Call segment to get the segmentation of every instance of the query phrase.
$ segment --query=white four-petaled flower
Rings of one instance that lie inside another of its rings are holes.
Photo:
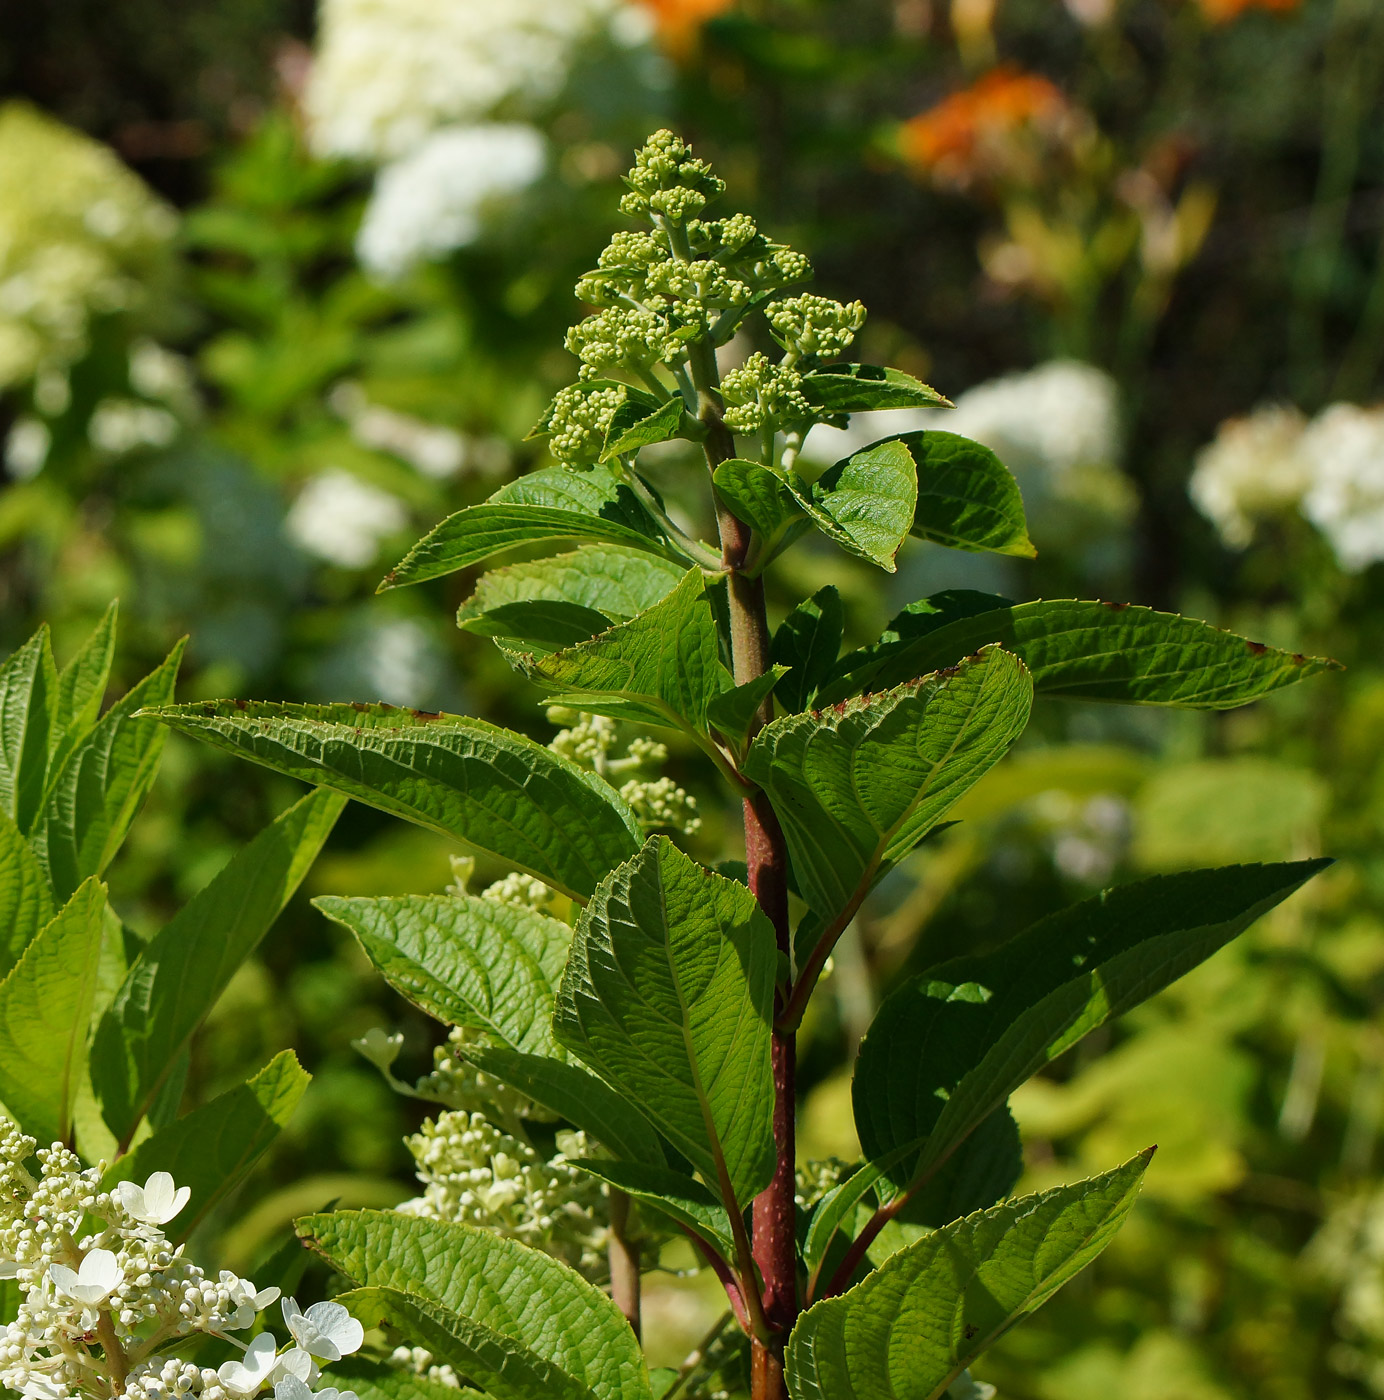
[[[235,1395],[246,1396],[253,1395],[278,1367],[277,1342],[273,1334],[261,1333],[251,1340],[242,1359],[228,1361],[219,1366],[217,1374],[224,1387]]]
[[[339,1390],[333,1387],[326,1387],[314,1392],[303,1381],[292,1375],[281,1377],[276,1383],[274,1390],[275,1400],[359,1400],[354,1391],[347,1390]]]
[[[122,1273],[115,1254],[105,1249],[93,1249],[83,1258],[77,1271],[60,1264],[50,1264],[49,1273],[58,1290],[72,1300],[91,1306],[101,1303],[114,1291],[121,1281]]]
[[[297,1344],[313,1356],[332,1363],[360,1348],[364,1338],[364,1330],[361,1323],[350,1315],[343,1305],[333,1302],[319,1302],[310,1306],[304,1314],[295,1298],[283,1299],[281,1306],[286,1325]]]
[[[159,1171],[152,1174],[142,1187],[130,1181],[122,1181],[115,1186],[114,1192],[120,1204],[131,1216],[142,1222],[160,1226],[170,1221],[180,1213],[190,1198],[190,1187],[175,1187],[173,1177],[167,1172]]]

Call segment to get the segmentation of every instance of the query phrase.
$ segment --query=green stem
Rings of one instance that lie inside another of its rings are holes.
[[[612,1188],[609,1194],[610,1228],[608,1250],[612,1297],[629,1323],[636,1337],[641,1337],[641,1284],[639,1247],[627,1234],[632,1200],[626,1193]]]

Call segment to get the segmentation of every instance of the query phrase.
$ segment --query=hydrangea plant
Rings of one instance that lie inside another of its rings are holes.
[[[948,431],[921,430],[877,441],[818,475],[799,456],[808,430],[878,408],[948,406],[943,396],[902,371],[844,360],[866,312],[807,291],[810,265],[742,215],[708,216],[724,185],[674,134],[661,131],[639,153],[621,209],[638,227],[616,235],[577,293],[593,310],[567,338],[581,369],[538,426],[556,461],[441,522],[385,579],[391,589],[473,567],[522,546],[526,561],[484,571],[459,616],[571,715],[551,746],[475,719],[361,703],[315,706],[214,702],[149,708],[173,728],[455,837],[517,876],[492,892],[320,900],[400,991],[458,1033],[446,1051],[492,1085],[489,1110],[457,1103],[535,1149],[545,1123],[571,1133],[572,1164],[604,1186],[606,1262],[598,1271],[554,1231],[516,1229],[502,1218],[524,1192],[540,1214],[564,1194],[541,1179],[496,1193],[501,1155],[470,1115],[423,1132],[430,1209],[326,1212],[298,1222],[300,1235],[350,1282],[339,1301],[366,1326],[384,1325],[407,1357],[500,1400],[640,1400],[702,1393],[705,1357],[678,1373],[647,1368],[639,1344],[639,1272],[653,1260],[632,1220],[659,1220],[687,1237],[721,1282],[750,1357],[747,1385],[755,1400],[926,1400],[984,1393],[967,1370],[989,1344],[1099,1254],[1130,1210],[1151,1153],[1040,1195],[1011,1199],[1022,1157],[1007,1097],[1057,1055],[1200,962],[1314,875],[1321,862],[1207,869],[1122,886],[904,982],[885,1000],[859,1050],[852,1093],[862,1161],[799,1174],[794,1144],[795,1034],[834,947],[868,895],[1021,736],[1034,703],[1080,700],[1218,709],[1235,707],[1330,666],[1147,607],[1072,600],[1026,602],[952,589],[912,603],[869,645],[843,651],[842,600],[824,587],[770,626],[764,573],[810,531],[888,573],[905,543],[1030,556],[1019,488],[992,451]],[[657,759],[649,731],[672,731],[703,753],[743,812],[744,862],[704,867],[672,838],[691,829],[686,797],[620,765]],[[701,451],[710,539],[668,507],[640,464],[644,449],[677,439]],[[719,354],[737,334],[762,347],[722,375]],[[635,736],[614,760],[616,725]]]

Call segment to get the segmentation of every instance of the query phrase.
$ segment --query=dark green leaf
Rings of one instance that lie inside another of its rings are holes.
[[[953,406],[950,400],[917,379],[897,369],[872,365],[843,363],[825,366],[803,377],[802,393],[814,406],[832,413],[848,413],[877,410],[922,407],[948,408]]]
[[[767,562],[806,530],[811,522],[805,506],[783,478],[763,465],[742,459],[731,459],[717,466],[713,479],[717,491],[736,518],[749,525],[760,537],[755,556],[756,565]]]
[[[95,878],[88,878],[36,936],[0,984],[0,1100],[25,1131],[45,1144],[69,1139],[73,1107],[82,1078],[99,974],[106,890]]]
[[[610,868],[637,850],[643,834],[628,807],[607,784],[531,740],[479,720],[364,704],[312,706],[220,701],[165,708],[154,714],[176,729],[313,784],[320,784],[496,855],[581,901]]]
[[[829,709],[782,717],[760,731],[743,766],[746,775],[765,789],[783,827],[801,893],[813,910],[828,921],[855,905],[877,878],[927,834],[957,799],[1006,752],[1027,724],[1032,689],[1021,662],[996,647],[964,662],[953,674],[929,676],[880,694],[860,697]]]
[[[114,654],[118,605],[114,600],[108,607],[101,621],[77,654],[59,674],[52,736],[53,754],[50,761],[50,771],[57,772],[80,736],[96,722],[107,685]]]
[[[87,877],[101,874],[119,849],[156,776],[166,735],[160,728],[133,718],[140,707],[166,705],[172,698],[184,643],[179,641],[164,663],[116,702],[98,722],[72,745],[60,770],[51,779],[30,841],[46,869],[57,897],[63,899]]]
[[[465,1400],[464,1394],[459,1398],[456,1386],[409,1368],[364,1358],[357,1354],[332,1363],[330,1375],[333,1386],[351,1390],[361,1400]],[[256,1269],[256,1278],[261,1278],[261,1271]]]
[[[648,413],[627,425],[618,411],[607,437],[606,446],[601,458],[603,462],[622,456],[633,456],[643,447],[661,443],[684,435],[682,431],[685,410],[682,398],[675,396]],[[633,410],[628,416],[632,418],[642,410],[627,401],[626,408]]]
[[[635,1400],[648,1394],[647,1375],[638,1343],[616,1306],[601,1290],[552,1257],[487,1230],[384,1211],[351,1211],[311,1216],[296,1223],[300,1237],[349,1279],[366,1287],[402,1290],[454,1312],[520,1346],[602,1400]],[[491,1376],[481,1382],[498,1397]]]
[[[42,926],[52,918],[54,913],[53,900],[44,874],[18,827],[4,811],[0,809],[0,977],[10,970]]]
[[[481,1030],[515,1050],[547,1056],[560,1055],[551,1030],[553,1003],[572,937],[570,926],[539,913],[475,896],[413,895],[375,898],[319,897],[312,902],[327,916],[351,930],[387,982],[408,999],[444,1024]]]
[[[20,830],[27,834],[31,829],[43,795],[56,707],[58,682],[46,625],[0,666],[0,808],[14,819]]]
[[[1148,1162],[1147,1153],[1102,1176],[992,1208],[946,1226],[894,1254],[885,1265],[843,1295],[820,1302],[802,1314],[789,1340],[785,1369],[792,1400],[942,1400],[949,1386],[980,1354],[1021,1317],[1033,1311],[1106,1248],[1131,1208]]]
[[[484,503],[458,511],[435,527],[382,582],[381,589],[416,583],[456,571],[523,544],[579,538],[624,544],[669,557],[677,558],[659,526],[630,487],[604,466],[585,471],[556,467],[529,474],[500,489]]]
[[[787,671],[787,666],[775,664],[754,680],[718,695],[708,706],[707,717],[712,727],[732,744],[742,744],[751,726],[763,705]]]
[[[896,439],[911,453],[917,468],[918,498],[911,534],[949,547],[971,551],[986,551],[1031,558],[1036,552],[1028,536],[1023,502],[1017,482],[995,454],[981,444],[949,432],[925,431],[906,434]]]
[[[776,690],[779,701],[789,714],[805,710],[814,703],[817,693],[833,674],[840,650],[844,626],[844,613],[837,588],[828,584],[795,608],[773,634],[771,653],[773,661],[789,668],[789,674]]]
[[[664,1214],[703,1238],[728,1262],[736,1257],[729,1215],[724,1206],[699,1182],[669,1168],[637,1162],[582,1158],[575,1161],[575,1165]]]
[[[1194,620],[1141,607],[1078,601],[1046,601],[1000,606],[939,625],[933,599],[923,601],[897,616],[879,643],[843,659],[843,675],[823,697],[833,699],[861,690],[885,687],[928,670],[951,665],[987,643],[998,643],[1025,661],[1038,692],[1082,700],[1143,703],[1195,708],[1232,708],[1318,672],[1338,668],[1334,661],[1283,652]],[[967,602],[985,596],[960,595]]]
[[[915,1148],[889,1174],[899,1190],[929,1175],[1018,1085],[1101,1023],[1130,1009],[1199,964],[1327,864],[1309,861],[1285,865],[1231,867],[1159,877],[1114,889],[1049,917],[992,953],[943,964],[905,983],[886,999],[861,1046],[852,1089],[856,1121],[865,1155],[876,1160],[912,1142]]]
[[[344,806],[344,798],[321,788],[302,799],[235,855],[206,887],[196,894],[142,950],[97,1030],[92,1061],[93,1083],[106,1123],[120,1142],[128,1141],[194,1030],[199,1026],[244,960],[254,951],[311,866]]]
[[[586,711],[704,734],[707,728],[707,707],[716,696],[732,688],[732,679],[720,659],[720,641],[703,574],[694,567],[664,600],[629,622],[616,626],[590,641],[547,656],[528,656],[521,659],[522,670],[533,680],[562,693],[558,702]]]
[[[101,1189],[108,1190],[120,1179],[142,1183],[155,1171],[165,1171],[192,1193],[187,1206],[165,1230],[172,1242],[181,1243],[243,1180],[289,1120],[311,1078],[299,1064],[291,1050],[281,1052],[246,1083],[226,1092],[156,1132],[106,1170]]]
[[[492,610],[458,623],[462,630],[493,638],[507,649],[517,647],[542,656],[581,643],[608,629],[611,620],[602,613],[570,602],[551,600],[534,600],[500,605]]]
[[[727,1187],[743,1205],[768,1183],[774,1166],[770,1033],[777,954],[772,926],[747,889],[696,864],[664,838],[654,838],[603,881],[579,923],[558,998],[553,1027],[560,1042],[634,1102],[724,1198]]]

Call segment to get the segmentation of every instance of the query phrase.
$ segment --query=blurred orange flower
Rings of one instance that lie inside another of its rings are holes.
[[[702,26],[709,20],[733,7],[737,0],[635,0],[652,13],[657,23],[662,43],[671,52],[679,56],[691,49]]]
[[[1198,0],[1199,6],[1204,16],[1215,23],[1224,23],[1236,18],[1248,10],[1256,8],[1278,12],[1288,12],[1299,8],[1302,0]]]
[[[970,87],[957,92],[905,123],[899,131],[899,146],[904,159],[917,170],[930,174],[940,183],[966,185],[978,175],[1000,173],[1007,163],[1000,148],[1029,129],[1050,136],[1066,125],[1071,109],[1059,89],[1045,78],[1005,65],[987,72]]]

